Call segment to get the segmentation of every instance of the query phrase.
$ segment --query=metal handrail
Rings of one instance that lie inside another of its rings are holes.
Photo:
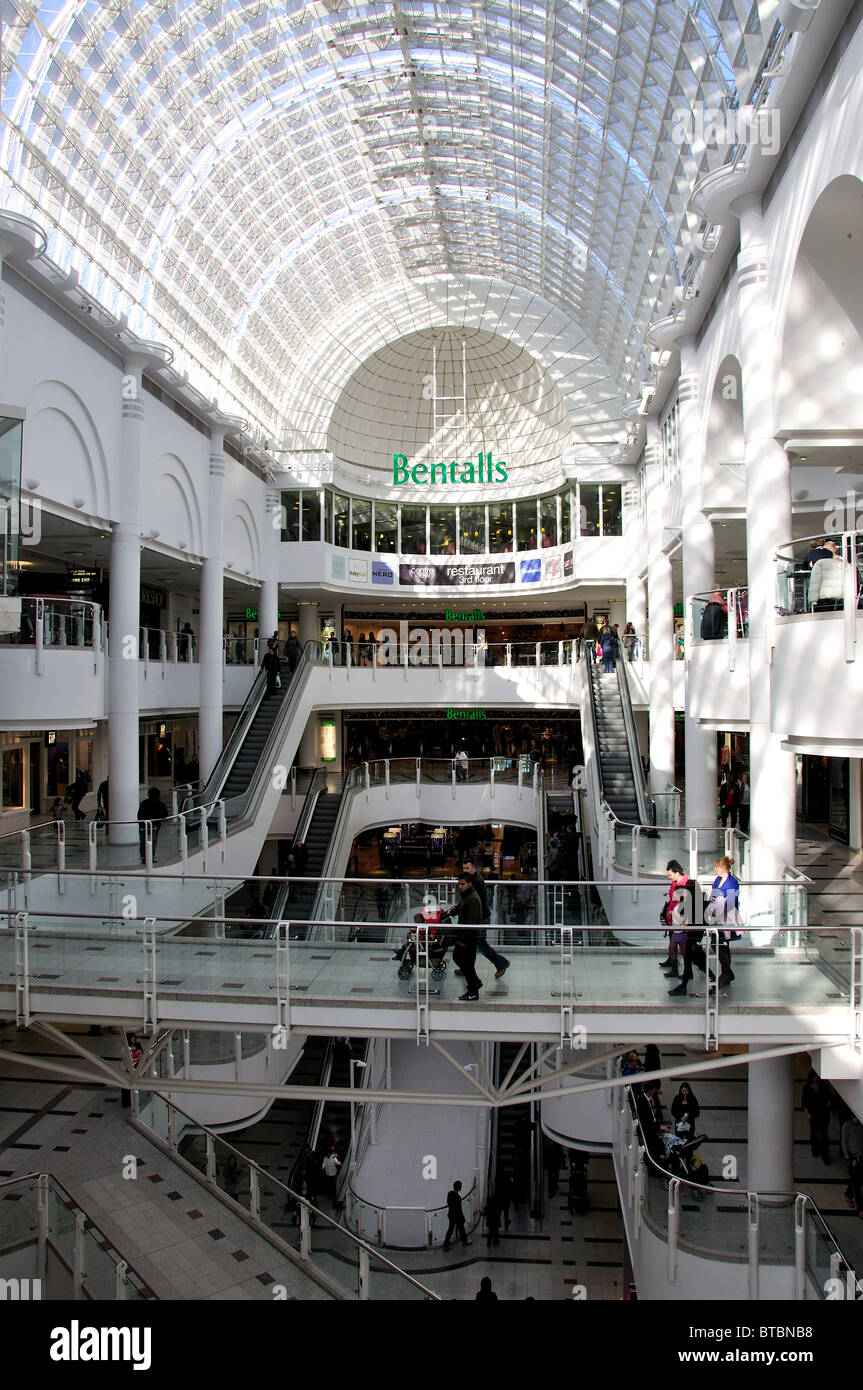
[[[735,1195],[751,1203],[760,1204],[769,1197],[771,1206],[784,1205],[791,1207],[802,1197],[821,1223],[848,1268],[854,1268],[842,1252],[841,1247],[816,1203],[809,1194],[795,1190],[770,1189],[758,1191],[740,1186],[734,1189]],[[629,1106],[633,1127],[639,1137],[639,1147],[648,1166],[670,1184],[674,1181],[679,1186],[704,1194],[709,1193],[715,1196],[729,1197],[727,1187],[718,1188],[708,1184],[698,1184],[689,1179],[681,1178],[671,1173],[650,1155],[642,1130],[632,1092],[632,1086],[623,1089]],[[638,1084],[643,1084],[643,1078]]]
[[[615,666],[626,733],[629,757],[633,776],[639,813],[642,824],[649,825],[656,816],[651,816],[644,779],[644,772],[639,749],[627,673],[629,663],[621,659],[615,662]]]
[[[441,1301],[440,1296],[398,1266],[344,1226],[337,1222],[240,1151],[236,1149],[222,1136],[188,1115],[171,1100],[169,1095],[154,1091],[149,1093],[160,1098],[167,1107],[182,1118],[193,1130],[202,1133],[210,1144],[218,1144],[229,1150],[239,1162],[257,1175],[258,1184],[262,1181],[283,1191],[289,1200],[296,1204],[297,1209],[303,1208],[319,1222],[347,1236],[359,1252],[364,1251],[366,1255],[387,1266],[389,1272],[394,1273],[418,1289],[430,1300]],[[137,1115],[134,1123],[154,1134],[153,1128]],[[213,1183],[217,1191],[221,1191],[217,1184]]]

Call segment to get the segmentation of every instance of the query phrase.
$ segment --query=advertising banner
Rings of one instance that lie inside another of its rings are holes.
[[[398,567],[400,583],[405,585],[444,586],[478,586],[515,583],[515,569],[514,562],[509,562],[455,565],[418,564],[414,565],[402,564]]]
[[[539,582],[541,575],[541,557],[536,557],[520,561],[520,575],[522,583],[530,583]]]
[[[366,560],[359,560],[351,558],[349,562],[348,573],[348,577],[351,582],[360,583],[368,583],[369,577],[369,562]]]
[[[382,585],[394,585],[394,571],[389,565],[382,561],[372,560],[372,583]]]

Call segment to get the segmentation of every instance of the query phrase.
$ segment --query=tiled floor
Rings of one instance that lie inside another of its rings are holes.
[[[284,1286],[288,1299],[328,1300],[330,1295],[128,1124],[117,1092],[58,1081],[36,1082],[30,1069],[3,1061],[0,1092],[0,1180],[25,1173],[51,1172],[67,1190],[160,1299],[273,1300],[275,1286]],[[53,1051],[51,1044],[30,1034],[7,1035],[1,1045],[44,1054]],[[116,1038],[108,1035],[99,1040],[86,1039],[105,1056],[114,1057]],[[137,1159],[137,1178],[127,1178],[129,1156]],[[2,1239],[2,1192],[0,1188],[0,1243]]]

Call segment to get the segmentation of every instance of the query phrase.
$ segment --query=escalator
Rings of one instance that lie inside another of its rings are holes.
[[[517,1207],[526,1205],[528,1215],[539,1217],[541,1213],[542,1192],[541,1165],[537,1160],[538,1131],[533,1103],[527,1098],[521,1105],[502,1106],[497,1113],[496,1148],[494,1182],[497,1193],[503,1191],[505,1183],[511,1184],[512,1203]],[[496,1085],[500,1086],[508,1075],[523,1045],[517,1041],[500,1041],[497,1046],[497,1066]],[[529,1070],[533,1061],[532,1048],[528,1047],[518,1064],[509,1084],[513,1083]]]
[[[297,838],[301,839],[308,856],[301,876],[307,881],[290,885],[286,901],[286,916],[303,921],[310,918],[320,886],[317,881],[323,869],[342,799],[342,790],[331,792],[325,784],[322,790],[315,790],[316,799],[308,821],[301,813]]]
[[[269,695],[262,694],[255,713],[219,793],[220,797],[228,799],[238,796],[248,790],[289,690],[288,667],[282,664],[282,685]]]
[[[647,824],[651,822],[625,671],[622,662],[617,662],[614,674],[604,674],[597,665],[591,664],[589,671],[590,685],[590,701],[594,724],[600,781],[603,799],[619,821],[628,824]]]

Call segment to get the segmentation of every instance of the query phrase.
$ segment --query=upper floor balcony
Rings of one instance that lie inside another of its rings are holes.
[[[860,757],[863,752],[863,532],[851,531],[827,537],[815,536],[788,543],[776,553],[777,586],[773,638],[774,647],[771,688],[772,725],[800,750]]]
[[[687,711],[701,723],[727,729],[749,724],[749,665],[748,644],[749,626],[748,589],[741,586],[692,596],[687,600],[683,649],[685,654]]]
[[[109,715],[107,625],[103,608],[93,602],[60,597],[31,597],[13,600],[9,629],[0,636],[0,687],[4,693],[0,716],[4,729],[82,728],[93,724]],[[197,710],[200,703],[200,664],[196,636],[141,627],[137,647],[129,656],[138,663],[140,711]],[[258,641],[238,645],[236,639],[226,637],[223,644],[225,706],[242,706],[258,669]]]

